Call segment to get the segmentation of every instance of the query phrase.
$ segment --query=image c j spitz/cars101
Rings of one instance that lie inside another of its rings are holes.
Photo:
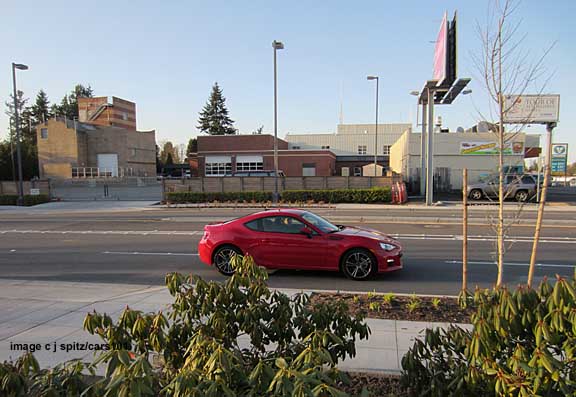
[[[280,209],[260,212],[229,221],[205,226],[203,236],[199,243],[199,256],[204,263],[214,265],[223,275],[232,275],[234,271],[230,259],[235,255],[251,255],[258,265],[271,269],[290,269],[340,271],[349,278],[356,280],[364,280],[375,274],[394,271],[402,269],[402,247],[398,241],[383,233],[371,229],[333,224],[312,212],[293,209]]]

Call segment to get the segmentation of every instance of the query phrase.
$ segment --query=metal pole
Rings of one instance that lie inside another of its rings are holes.
[[[420,153],[421,157],[420,185],[420,195],[424,196],[426,189],[426,160],[427,162],[426,155],[426,137],[427,131],[426,133],[427,123],[426,119],[427,117],[427,109],[426,104],[422,101],[422,122],[421,145],[421,149]]]
[[[467,170],[465,167],[463,170],[463,186],[462,190],[463,196],[463,234],[462,239],[463,243],[462,248],[463,248],[462,257],[462,291],[465,292],[467,291],[467,275],[468,253],[468,220],[467,201],[468,197],[467,190]]]
[[[374,176],[377,176],[376,171],[377,173],[377,163],[378,141],[378,116],[379,84],[379,78],[380,77],[376,76],[376,107],[375,128],[375,139],[374,160]]]
[[[541,167],[541,155],[538,155],[537,166],[537,184],[536,201],[539,202],[540,198],[540,183],[541,177],[540,179]]]
[[[548,142],[547,145],[546,161],[544,175],[544,181],[541,193],[541,196],[539,204],[535,231],[528,275],[527,284],[530,288],[532,285],[536,261],[538,244],[539,242],[540,234],[546,199],[548,185],[550,182],[551,165],[552,151],[552,133],[557,123],[548,123],[546,128],[547,132],[547,138]]]
[[[433,128],[434,106],[434,92],[431,88],[427,88],[428,92],[428,131],[426,151],[427,157],[427,165],[426,170],[427,174],[426,181],[426,205],[431,206],[433,202]]]
[[[16,66],[13,62],[12,65],[13,78],[14,100],[15,123],[16,135],[17,156],[18,176],[18,198],[17,205],[23,205],[23,181],[22,168],[21,147],[20,128],[19,124],[18,103],[16,81]]]
[[[278,154],[277,131],[277,54],[277,49],[274,44],[274,184],[275,188],[273,198],[273,202],[276,206],[278,202]]]

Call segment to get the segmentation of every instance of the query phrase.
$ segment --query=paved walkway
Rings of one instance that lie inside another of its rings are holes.
[[[172,299],[166,288],[157,286],[36,281],[4,280],[0,279],[0,361],[17,359],[22,353],[19,349],[24,344],[36,348],[35,355],[42,366],[47,367],[70,359],[79,358],[89,361],[93,358],[93,350],[80,350],[90,344],[102,343],[101,339],[82,330],[82,325],[85,314],[94,310],[107,313],[115,320],[126,306],[148,312],[164,309],[171,303]],[[393,373],[400,371],[400,359],[424,328],[432,326],[447,326],[447,324],[373,319],[367,319],[372,332],[368,340],[357,343],[357,357],[342,362],[339,368],[356,371],[383,371]],[[289,295],[301,292],[296,290],[281,290]]]

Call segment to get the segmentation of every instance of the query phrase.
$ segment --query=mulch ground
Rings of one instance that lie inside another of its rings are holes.
[[[462,309],[459,305],[456,299],[443,297],[438,302],[434,302],[434,298],[424,297],[400,296],[393,296],[389,302],[385,301],[385,295],[379,294],[354,294],[332,293],[313,293],[311,296],[311,303],[332,302],[335,300],[342,300],[346,302],[352,315],[361,314],[369,318],[387,319],[413,321],[439,322],[456,323],[471,323],[470,317],[474,310],[473,308]]]
[[[347,386],[340,386],[343,390],[352,396],[359,396],[365,386],[372,397],[403,397],[408,396],[407,391],[400,386],[400,378],[397,376],[360,373],[349,373],[351,380],[351,384]]]

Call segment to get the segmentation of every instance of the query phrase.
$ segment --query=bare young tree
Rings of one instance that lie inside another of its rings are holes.
[[[496,121],[494,131],[496,143],[498,150],[497,158],[498,178],[498,210],[495,226],[497,236],[496,247],[496,260],[498,271],[496,286],[502,285],[504,271],[505,237],[510,225],[505,225],[504,202],[508,193],[505,187],[506,178],[510,171],[510,164],[505,164],[505,155],[506,147],[512,145],[527,124],[523,123],[505,126],[506,115],[512,106],[506,99],[508,94],[520,95],[524,94],[529,90],[540,95],[549,78],[544,67],[544,60],[553,46],[534,56],[530,50],[523,48],[526,36],[519,33],[520,21],[513,16],[518,9],[519,2],[515,0],[492,0],[489,5],[485,26],[478,24],[478,32],[481,42],[481,53],[472,56],[481,82],[490,97],[488,113],[479,112],[481,119],[487,121]],[[544,83],[538,88],[537,84],[544,78]]]

